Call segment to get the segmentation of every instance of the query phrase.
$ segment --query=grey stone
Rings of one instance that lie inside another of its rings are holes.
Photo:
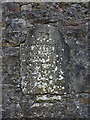
[[[32,5],[30,4],[26,5],[22,5],[21,8],[22,12],[23,10],[26,11],[31,11],[32,9]]]

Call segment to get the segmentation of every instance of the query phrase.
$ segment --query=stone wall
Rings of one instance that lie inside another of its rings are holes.
[[[2,90],[2,113],[3,119],[8,118],[8,119],[12,118],[23,119],[32,119],[30,118],[37,119],[51,118],[60,119],[67,119],[69,120],[82,118],[87,120],[90,118],[89,111],[89,106],[90,102],[89,98],[90,94],[89,77],[89,50],[88,46],[89,30],[88,26],[89,22],[89,3],[60,3],[50,2],[31,3],[23,2],[11,3],[7,2],[2,4],[2,53],[2,78],[3,76],[2,85],[3,85]]]

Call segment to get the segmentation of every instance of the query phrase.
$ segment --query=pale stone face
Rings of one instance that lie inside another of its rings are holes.
[[[61,38],[60,37],[56,37],[59,33],[56,28],[49,25],[40,25],[36,26],[36,31],[34,28],[34,34],[30,33],[27,34],[29,34],[29,38],[25,41],[27,42],[23,44],[21,44],[21,57],[20,55],[21,61],[21,68],[22,82],[21,80],[22,91],[26,94],[46,94],[44,93],[53,94],[63,94],[65,90],[65,87],[62,85],[65,85],[64,72],[62,69],[61,64],[61,62],[62,58],[60,54],[60,51],[62,51],[62,47],[60,42],[59,43],[57,46],[58,43],[57,41],[61,41],[60,40]],[[59,49],[59,53],[57,52]],[[27,47],[28,44],[28,49]],[[58,64],[56,63],[58,62]],[[56,43],[55,42],[56,40]],[[57,60],[58,58],[58,61]]]

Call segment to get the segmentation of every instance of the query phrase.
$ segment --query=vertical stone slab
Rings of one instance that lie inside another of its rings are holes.
[[[22,44],[21,45],[20,49],[21,49],[21,69],[22,83],[21,81],[22,91],[26,94],[64,94],[65,90],[65,84],[64,71],[62,70],[61,63],[63,60],[62,50],[64,49],[64,48],[61,41],[62,41],[58,29],[52,26],[48,25],[37,25],[33,30],[29,31],[26,43]]]

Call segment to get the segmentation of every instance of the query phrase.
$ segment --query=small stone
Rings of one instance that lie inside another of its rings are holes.
[[[76,44],[79,45],[81,43],[78,41],[76,41]]]
[[[22,10],[27,11],[31,11],[32,9],[32,5],[30,4],[26,5],[21,6],[21,11],[24,11]]]
[[[19,4],[14,4],[16,3],[12,4],[9,4],[8,9],[9,7],[9,11],[14,12],[19,12],[20,11],[20,7]]]

